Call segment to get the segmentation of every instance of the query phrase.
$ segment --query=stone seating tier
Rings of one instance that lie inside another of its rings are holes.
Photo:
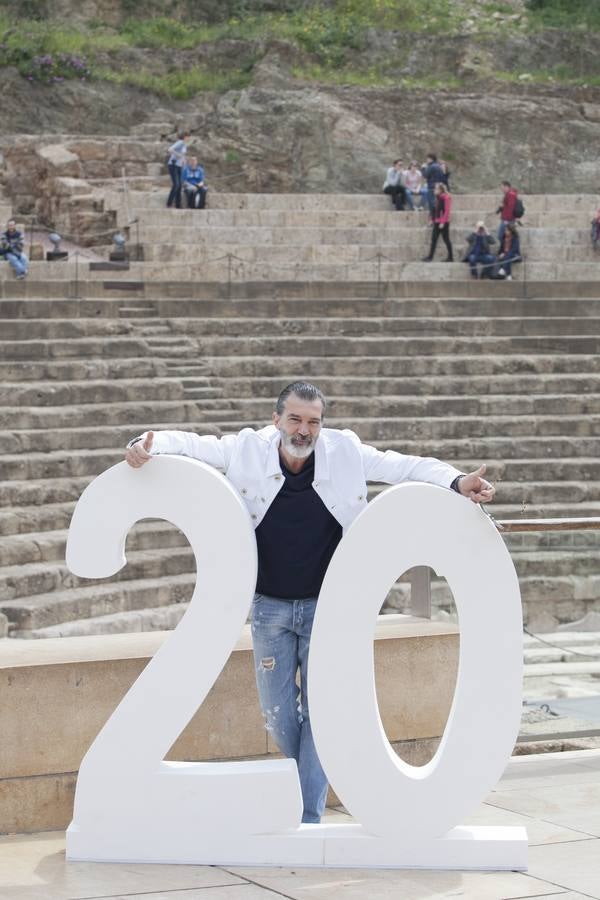
[[[194,560],[182,535],[165,522],[140,523],[127,542],[129,565],[111,582],[89,582],[70,575],[63,562],[66,531],[75,502],[90,479],[122,458],[122,447],[131,436],[147,428],[182,428],[211,434],[267,422],[274,397],[293,378],[308,377],[322,385],[330,400],[327,425],[351,428],[381,448],[442,457],[466,469],[486,460],[500,489],[495,515],[502,517],[600,515],[600,466],[597,449],[600,414],[600,267],[588,247],[588,197],[526,197],[527,283],[470,282],[465,265],[381,262],[327,268],[330,254],[357,260],[379,251],[400,261],[408,246],[424,240],[423,214],[392,212],[386,197],[212,195],[207,213],[162,210],[163,194],[131,192],[130,203],[138,216],[146,260],[123,271],[93,272],[80,260],[75,283],[75,263],[33,263],[28,280],[16,283],[6,265],[0,269],[0,628],[22,638],[174,627],[185,609],[195,580]],[[596,573],[597,534],[530,534],[507,537],[521,580],[528,625],[542,630],[579,617],[600,604],[600,579]],[[260,277],[240,267],[227,283],[228,261],[204,265],[201,256],[234,251],[259,258]],[[496,195],[456,197],[456,211],[470,224],[497,201]],[[389,593],[388,610],[405,608],[409,589],[405,577]],[[440,611],[451,608],[447,588],[434,583],[434,603]],[[168,222],[169,241],[156,245],[156,227]],[[282,271],[274,261],[295,259],[296,269]],[[185,262],[168,266],[169,253],[184,253]],[[118,195],[108,199],[124,221]]]

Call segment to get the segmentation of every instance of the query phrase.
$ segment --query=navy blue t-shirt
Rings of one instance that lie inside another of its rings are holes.
[[[314,452],[297,474],[290,472],[281,461],[284,483],[255,532],[258,550],[258,564],[257,593],[289,600],[316,597],[319,593],[324,576],[332,556],[342,536],[342,527],[326,507],[312,486],[314,479]]]

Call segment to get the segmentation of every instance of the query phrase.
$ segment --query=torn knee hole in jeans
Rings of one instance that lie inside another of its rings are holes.
[[[273,670],[275,667],[275,657],[265,657],[260,660],[260,667],[262,670],[269,671]]]

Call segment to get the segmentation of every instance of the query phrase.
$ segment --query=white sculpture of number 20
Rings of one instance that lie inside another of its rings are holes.
[[[462,868],[526,868],[526,833],[522,827],[457,827],[496,784],[510,756],[519,725],[521,698],[521,609],[518,583],[511,559],[493,525],[477,506],[440,487],[411,483],[386,490],[361,513],[335,550],[320,595],[312,633],[308,680],[313,735],[324,770],[342,803],[360,824],[301,825],[302,804],[296,762],[288,759],[215,763],[164,762],[165,755],[207,695],[235,644],[248,614],[256,579],[256,545],[247,509],[233,487],[215,470],[190,458],[162,456],[138,471],[120,462],[88,485],[75,509],[68,537],[67,564],[75,574],[92,579],[110,576],[126,565],[124,550],[128,530],[141,518],[160,518],[174,523],[187,537],[195,554],[199,580],[187,613],[138,678],[93,742],[79,770],[73,820],[67,832],[68,859],[208,864],[370,866]],[[373,637],[377,614],[391,585],[404,570],[424,564],[445,576],[456,601],[460,624],[460,659],[455,695],[443,737],[434,758],[424,767],[409,766],[394,753],[382,727],[376,698],[373,657]]]

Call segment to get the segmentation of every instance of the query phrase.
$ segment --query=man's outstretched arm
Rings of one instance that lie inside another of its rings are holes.
[[[197,435],[191,432],[163,430],[155,432],[149,431],[130,441],[126,448],[125,457],[126,462],[134,468],[139,468],[151,460],[154,455],[165,454],[184,455],[204,462],[222,471],[227,471],[236,437],[230,434],[220,439],[213,435]]]

